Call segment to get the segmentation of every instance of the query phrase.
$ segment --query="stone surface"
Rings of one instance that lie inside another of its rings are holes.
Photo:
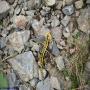
[[[61,9],[62,5],[63,5],[63,1],[57,1],[56,6],[57,9]]]
[[[0,1],[0,19],[4,18],[5,17],[6,17],[9,12],[10,7],[8,3],[5,1]]]
[[[2,37],[1,39],[0,37],[0,49],[4,48],[6,46],[6,42],[7,42],[6,38]]]
[[[42,69],[39,69],[39,80],[43,80],[46,76],[47,75],[47,71],[44,69],[40,70]]]
[[[89,15],[88,9],[83,9],[81,12],[81,13],[78,19],[77,20],[79,29],[84,32],[87,33],[89,32],[90,34],[90,21],[89,17],[88,19]]]
[[[56,78],[58,77],[55,77],[51,76],[50,80],[51,86],[53,89],[62,90],[60,86],[60,83],[58,79]]]
[[[74,0],[65,0],[65,4],[67,5],[71,5],[70,4],[74,3]]]
[[[80,1],[76,1],[75,4],[76,9],[78,9],[82,8],[83,4],[84,6],[83,0],[78,0]]]
[[[8,0],[6,1],[10,4],[13,4],[15,0]]]
[[[9,70],[7,73],[8,83],[9,81],[9,87],[15,87],[16,85],[16,76],[13,70]]]
[[[56,43],[55,42],[54,40],[53,42],[52,49],[52,53],[54,56],[58,56],[60,53],[60,52],[58,48]]]
[[[46,5],[49,6],[51,6],[55,4],[56,2],[56,0],[44,0]]]
[[[48,77],[43,81],[41,81],[37,84],[36,89],[37,90],[54,90],[51,86],[50,82],[50,78]]]
[[[8,61],[12,66],[13,69],[19,74],[20,78],[24,81],[28,81],[34,78],[34,77],[37,78],[38,78],[38,67],[32,52],[30,50],[29,52],[25,52],[22,54],[20,54],[13,58],[8,60]]]
[[[64,69],[64,60],[62,56],[59,56],[55,58],[55,61],[59,70],[62,71],[60,70]]]
[[[24,29],[25,29],[27,22],[27,20],[25,16],[21,15],[17,16],[16,16],[14,21],[17,28]]]
[[[24,45],[28,40],[30,35],[30,31],[28,30],[24,30],[26,31],[21,31],[15,32],[9,35],[9,38],[8,36],[10,44],[14,49],[15,50],[19,52],[21,52],[24,47]]]
[[[90,0],[86,0],[86,3],[90,5]]]
[[[32,87],[36,87],[37,84],[39,80],[36,78],[32,78],[34,79],[30,80],[30,83]]]
[[[61,21],[62,25],[66,27],[69,23],[70,21],[70,16],[68,16],[66,15]]]
[[[59,19],[57,17],[53,17],[52,21],[51,22],[51,26],[54,27],[58,26],[60,23]]]
[[[62,35],[62,31],[61,27],[55,27],[57,28],[52,28],[51,30],[52,36],[55,40],[58,45],[59,43]]]
[[[67,5],[69,6],[65,6],[62,10],[62,12],[66,15],[72,15],[74,13],[75,9],[73,5]]]

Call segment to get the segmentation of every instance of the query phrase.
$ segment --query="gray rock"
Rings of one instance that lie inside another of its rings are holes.
[[[57,56],[59,57],[55,57],[55,61],[59,70],[62,71],[60,70],[64,69],[65,65],[64,67],[64,60],[62,56]]]
[[[34,90],[30,87],[32,86],[27,86],[24,84],[19,86],[19,90]]]
[[[44,69],[40,70],[42,69],[39,69],[39,80],[43,80],[46,76],[47,75],[47,71]]]
[[[36,87],[37,83],[38,83],[38,79],[36,78],[32,78],[34,79],[30,80],[30,84],[32,87]]]
[[[56,28],[52,28],[51,31],[52,35],[58,45],[60,42],[60,40],[62,35],[62,31],[61,27],[54,27]]]
[[[53,89],[62,90],[60,84],[60,83],[57,77],[55,77],[51,76],[50,79],[51,86]]]
[[[73,1],[75,0],[65,0],[65,5],[69,5],[75,2]]]
[[[7,0],[8,3],[12,5],[13,4],[15,0]]]
[[[46,5],[49,6],[53,6],[56,2],[56,0],[44,0]]]
[[[65,15],[72,15],[75,11],[75,9],[73,5],[68,5],[70,6],[65,6],[62,10]]]
[[[6,46],[6,42],[7,42],[6,38],[2,37],[1,39],[0,37],[0,49],[4,48]]]
[[[27,6],[29,10],[31,9],[40,7],[41,3],[41,0],[31,0],[27,1]]]
[[[18,15],[20,14],[21,10],[21,9],[18,5],[15,9],[15,14]]]
[[[79,29],[84,32],[86,33],[90,33],[90,21],[89,17],[90,13],[89,14],[88,9],[83,9],[81,12],[81,14],[77,20]]]
[[[57,1],[56,6],[57,9],[61,9],[62,5],[63,5],[63,1]]]
[[[16,85],[16,76],[13,70],[11,70],[7,72],[7,76],[9,84],[9,87],[15,87]]]
[[[21,52],[24,47],[24,45],[28,40],[30,35],[30,31],[28,30],[24,30],[26,31],[21,31],[15,32],[9,35],[8,38],[10,42],[10,44],[14,49],[15,50],[19,52]]]
[[[81,9],[83,6],[84,5],[83,0],[78,0],[80,1],[76,1],[75,4],[76,9]]]
[[[86,0],[86,3],[90,5],[90,0]]]
[[[71,17],[66,15],[61,21],[62,25],[66,27],[69,23],[70,19],[70,18]]]
[[[70,32],[68,27],[67,27],[63,30],[63,34],[65,38],[68,38],[70,36]]]
[[[36,85],[36,90],[54,90],[51,86],[50,82],[50,78],[48,77],[43,81],[38,82],[37,87]]]
[[[90,73],[90,61],[86,63],[86,71]]]
[[[24,54],[20,54],[13,58],[8,60],[8,61],[12,66],[13,69],[16,70],[16,71],[19,75],[22,80],[24,81],[28,81],[34,78],[34,77],[37,78],[38,78],[38,67],[34,57],[31,51],[27,52],[22,53]]]
[[[58,26],[60,23],[59,19],[58,18],[54,16],[51,22],[51,26],[54,27]]]
[[[4,18],[5,17],[6,17],[9,12],[10,7],[8,3],[5,1],[0,1],[0,19]]]
[[[59,49],[58,48],[56,43],[55,42],[54,40],[52,47],[52,53],[54,56],[58,56],[60,53]]]

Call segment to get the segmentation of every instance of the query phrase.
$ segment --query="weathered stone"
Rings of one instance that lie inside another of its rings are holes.
[[[69,23],[70,21],[70,16],[65,16],[61,21],[62,25],[66,27]]]
[[[27,20],[25,16],[21,15],[15,17],[15,21],[14,21],[17,28],[24,29],[25,29],[27,22]]]
[[[24,45],[28,40],[30,35],[30,31],[28,30],[24,30],[26,31],[17,32],[13,32],[15,33],[10,34],[8,38],[9,38],[10,44],[14,49],[15,50],[19,52],[21,52],[24,47]]]
[[[55,58],[55,61],[59,70],[62,71],[60,70],[64,69],[65,65],[64,67],[64,60],[62,56],[59,56]]]
[[[81,12],[81,14],[77,20],[79,29],[84,32],[86,33],[90,33],[90,21],[88,9],[83,9]]]
[[[57,77],[55,77],[51,76],[50,80],[51,86],[53,89],[61,90],[60,83]]]
[[[55,40],[58,45],[60,43],[61,35],[62,37],[62,32],[61,27],[55,27],[57,28],[52,28],[51,30],[52,36]]]
[[[0,1],[0,19],[4,18],[5,17],[6,17],[9,12],[10,7],[8,3],[5,1]]]
[[[19,75],[22,80],[24,81],[28,81],[34,78],[34,77],[37,78],[38,78],[38,67],[32,52],[30,50],[29,52],[25,52],[22,54],[20,54],[13,58],[8,60],[8,61],[12,66],[13,69],[16,70],[16,71]]]
[[[59,49],[58,48],[56,43],[55,42],[54,40],[52,47],[52,53],[54,56],[58,56],[60,53]]]
[[[13,4],[15,0],[8,0],[6,1],[10,4]]]
[[[0,49],[4,48],[6,46],[6,42],[7,42],[6,38],[2,37],[1,39],[0,37]]]
[[[55,27],[59,25],[60,23],[59,19],[58,18],[54,16],[52,19],[51,24],[52,27]]]
[[[75,9],[73,5],[67,5],[69,6],[65,6],[62,10],[65,15],[72,15],[75,11]]]
[[[75,4],[76,9],[81,9],[83,5],[84,5],[83,0],[78,0],[80,1],[76,1]]]
[[[51,6],[55,4],[56,2],[56,0],[44,0],[46,5],[49,6]]]
[[[41,81],[37,84],[36,89],[37,90],[54,90],[51,86],[50,82],[50,78],[48,77],[43,81]]]
[[[62,5],[63,5],[63,1],[57,1],[56,6],[57,9],[61,9]]]

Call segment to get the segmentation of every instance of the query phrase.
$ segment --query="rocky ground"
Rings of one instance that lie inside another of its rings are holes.
[[[9,87],[19,87],[19,90],[90,90],[90,0],[0,0],[0,71],[4,73],[8,79]]]

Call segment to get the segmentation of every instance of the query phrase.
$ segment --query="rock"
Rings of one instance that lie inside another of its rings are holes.
[[[66,27],[69,23],[71,18],[69,18],[71,17],[66,15],[61,21],[62,25]]]
[[[21,15],[15,17],[15,21],[14,21],[17,28],[24,29],[25,29],[27,22],[27,20],[25,16]]]
[[[53,27],[57,27],[60,23],[59,19],[58,18],[54,16],[51,22],[51,26]]]
[[[19,90],[33,90],[29,85],[27,88],[27,86],[23,84],[24,85],[20,85],[19,88]]]
[[[42,69],[39,69],[39,80],[43,80],[46,76],[47,75],[47,71],[44,69],[40,70]]]
[[[57,77],[51,76],[50,79],[51,87],[54,89],[58,90],[62,90],[60,86],[60,83]]]
[[[7,0],[8,3],[12,5],[13,4],[15,0]]]
[[[21,10],[21,9],[18,5],[15,9],[15,14],[18,15],[20,14]],[[19,16],[19,18],[20,18],[20,17]]]
[[[68,5],[72,4],[74,1],[75,0],[65,0],[65,4]]]
[[[61,9],[62,5],[63,5],[63,1],[57,1],[56,5],[56,9]]]
[[[70,6],[65,6],[62,10],[62,12],[66,15],[72,15],[75,11],[75,9],[73,5],[68,5]]]
[[[90,61],[86,63],[86,67],[85,69],[89,74],[90,72]]]
[[[50,78],[48,77],[43,81],[38,82],[37,87],[36,85],[36,90],[54,90],[51,86],[50,82]]]
[[[76,1],[75,4],[76,9],[81,9],[83,5],[84,5],[83,0],[78,0],[80,1]]]
[[[56,0],[44,0],[46,5],[49,6],[53,6],[56,2]]]
[[[6,46],[6,42],[7,42],[6,38],[2,37],[1,39],[0,37],[0,49],[4,48]]]
[[[4,18],[5,17],[6,17],[9,12],[10,8],[9,4],[5,1],[0,1],[0,19]]]
[[[38,83],[38,79],[36,78],[32,78],[34,79],[30,80],[30,84],[32,87],[36,87],[37,83]]]
[[[38,44],[34,44],[32,48],[31,49],[32,51],[36,51],[39,52],[39,50],[40,46]]]
[[[64,31],[63,29],[63,34],[65,38],[68,38],[70,36],[70,32],[67,26]]]
[[[90,33],[90,25],[89,27],[90,23],[90,19],[88,17],[89,14],[88,9],[83,9],[81,12],[81,14],[77,20],[78,24],[78,28],[83,32],[88,33]]]
[[[29,52],[25,52],[22,54],[20,54],[13,58],[8,60],[8,61],[12,66],[13,69],[19,74],[20,78],[24,81],[28,81],[34,78],[34,77],[37,78],[38,78],[38,67],[32,52],[30,50]]]
[[[37,20],[35,19],[31,22],[32,26],[32,27],[34,30],[35,35],[37,36],[41,35],[39,36],[45,36],[46,38],[47,33],[51,32],[50,31],[47,27],[43,26],[43,20],[40,20],[40,22]]]
[[[9,84],[9,87],[15,87],[16,85],[16,76],[13,70],[11,70],[7,72],[7,76]]]
[[[35,8],[39,8],[41,4],[41,0],[28,0],[27,3],[27,8],[30,10]]]
[[[86,0],[86,4],[89,4],[90,6],[90,0]]]
[[[38,35],[40,36],[35,36],[37,37],[33,39],[35,42],[40,43],[44,42],[45,38],[43,35]]]
[[[58,48],[56,43],[55,42],[54,40],[53,42],[52,49],[52,53],[54,56],[58,56],[60,53],[60,52]]]
[[[56,28],[52,28],[51,31],[52,35],[58,45],[60,43],[61,35],[62,37],[62,32],[61,27],[54,27]]]
[[[60,70],[64,69],[65,65],[64,67],[64,60],[62,56],[57,56],[59,57],[55,57],[55,61],[59,70],[62,71]]]
[[[23,31],[19,32],[20,31],[16,32],[15,32],[9,35],[9,38],[8,36],[10,44],[14,49],[15,50],[19,52],[21,52],[24,47],[24,45],[28,40],[30,35],[30,31],[28,30]]]

